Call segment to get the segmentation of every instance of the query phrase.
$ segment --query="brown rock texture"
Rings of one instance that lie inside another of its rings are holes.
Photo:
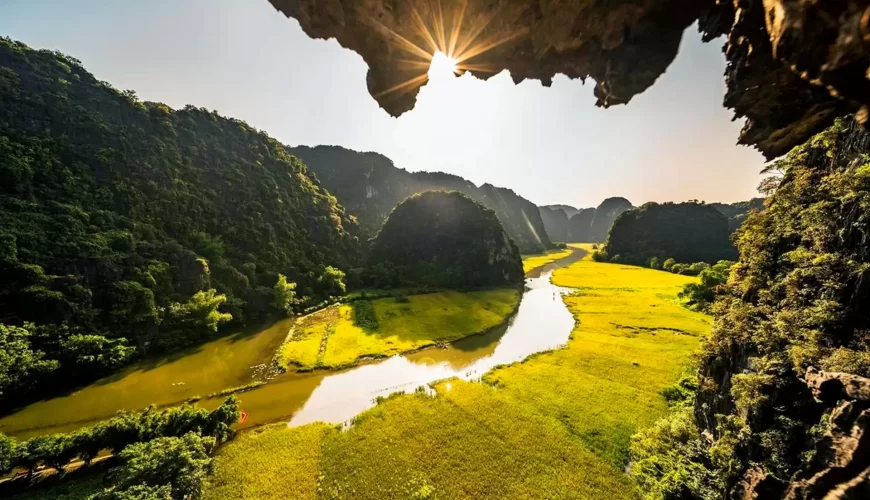
[[[805,378],[806,384],[819,404],[830,410],[824,435],[816,445],[815,457],[811,465],[787,483],[781,481],[756,468],[747,471],[731,496],[745,500],[764,499],[807,500],[860,499],[870,498],[870,379],[846,373],[832,372],[821,372],[810,367]]]
[[[781,155],[830,124],[835,117],[857,111],[859,122],[867,119],[870,102],[870,0],[357,0],[269,0],[279,11],[298,20],[303,30],[313,38],[334,38],[343,46],[360,54],[370,67],[367,80],[370,93],[386,111],[395,117],[413,108],[433,54],[439,50],[459,61],[458,70],[485,79],[507,69],[515,82],[535,78],[548,86],[555,74],[596,81],[595,92],[599,107],[625,103],[651,86],[675,58],[684,29],[697,21],[706,41],[726,34],[727,79],[728,89],[724,104],[748,120],[739,142],[757,147],[769,158]]]

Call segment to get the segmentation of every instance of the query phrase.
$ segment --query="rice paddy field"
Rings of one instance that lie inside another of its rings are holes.
[[[570,248],[562,250],[556,249],[540,254],[522,255],[524,272],[528,272],[533,269],[541,267],[547,264],[571,255],[573,251]]]
[[[222,448],[217,457],[216,471],[205,497],[211,499],[263,498],[380,499],[528,498],[627,499],[641,496],[624,472],[630,436],[669,411],[660,391],[676,381],[712,322],[708,316],[681,308],[675,294],[694,278],[630,266],[594,262],[588,257],[554,273],[553,282],[576,291],[563,299],[578,322],[565,348],[540,354],[512,365],[497,368],[485,375],[482,383],[447,380],[432,385],[435,390],[391,397],[358,416],[347,430],[319,423],[291,429],[281,425],[246,433]]]
[[[290,331],[286,342],[280,347],[277,357],[280,367],[302,371],[322,368],[333,369],[349,367],[366,358],[380,358],[457,340],[501,325],[517,309],[521,294],[517,288],[467,292],[445,291],[427,294],[380,298],[372,300],[356,300],[348,304],[335,305],[299,319]]]

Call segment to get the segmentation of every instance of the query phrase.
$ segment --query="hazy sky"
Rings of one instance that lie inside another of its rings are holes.
[[[160,101],[177,108],[191,103],[243,120],[289,145],[333,144],[364,151],[380,151],[406,170],[438,170],[461,175],[479,184],[485,182],[507,187],[538,204],[562,203],[594,207],[605,197],[621,195],[634,202],[681,200],[736,201],[754,197],[763,160],[755,150],[734,145],[742,123],[731,121],[731,113],[722,107],[724,59],[720,42],[703,45],[693,28],[685,34],[680,55],[655,86],[626,105],[603,110],[594,106],[593,84],[556,77],[550,89],[530,80],[515,86],[505,72],[484,83],[470,76],[434,78],[421,92],[415,109],[396,120],[380,109],[365,88],[366,65],[356,53],[340,48],[335,41],[314,41],[303,34],[296,21],[284,17],[263,0],[0,0],[0,33],[38,48],[58,49],[81,60],[88,70],[120,89],[133,89],[144,100]]]

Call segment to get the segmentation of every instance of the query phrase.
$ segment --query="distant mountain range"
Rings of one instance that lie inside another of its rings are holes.
[[[356,217],[365,236],[373,237],[396,205],[410,196],[428,190],[452,190],[461,192],[493,210],[506,231],[524,254],[543,252],[553,247],[553,242],[604,242],[616,218],[625,211],[635,208],[630,201],[622,197],[607,198],[595,208],[578,208],[563,204],[538,206],[509,189],[486,184],[478,186],[463,177],[441,172],[411,172],[395,166],[392,160],[381,154],[373,152],[359,152],[338,146],[300,146],[287,149],[290,153],[301,159],[320,182],[350,214]],[[757,198],[748,201],[729,204],[721,203],[709,204],[728,217],[731,231],[735,230],[745,218],[750,209],[763,207],[763,199]]]
[[[545,251],[553,247],[537,206],[509,189],[486,184],[479,186],[459,176],[440,172],[409,172],[395,166],[392,160],[380,154],[371,152],[359,152],[336,146],[321,146],[313,147],[301,146],[289,149],[290,153],[300,158],[328,191],[332,193],[351,215],[356,216],[361,228],[370,236],[374,235],[397,204],[413,194],[429,190],[455,190],[463,193],[493,210],[509,236],[513,239],[522,253],[537,253]]]
[[[633,208],[632,204],[623,197],[606,198],[597,208],[578,209],[568,205],[549,205],[539,207],[546,231],[553,242],[604,242],[616,218],[624,212]],[[731,233],[737,229],[751,210],[759,210],[764,207],[764,198],[754,198],[750,200],[728,204],[724,203],[710,203],[709,205],[724,214],[728,219]]]

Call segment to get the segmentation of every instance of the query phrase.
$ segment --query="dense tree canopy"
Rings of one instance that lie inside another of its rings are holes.
[[[802,379],[809,367],[870,377],[870,310],[867,306],[870,295],[870,246],[870,135],[849,120],[843,120],[774,163],[783,174],[764,211],[752,213],[736,233],[740,259],[732,269],[725,293],[720,295],[713,308],[716,318],[712,336],[704,345],[694,411],[696,430],[678,435],[672,424],[662,424],[659,438],[648,434],[636,449],[635,460],[659,464],[638,474],[648,488],[665,490],[671,497],[723,497],[749,468],[771,488],[814,465],[815,447],[821,442],[831,409],[814,397]],[[676,460],[679,449],[694,449],[688,460]],[[661,448],[653,453],[650,443]]]
[[[609,256],[623,262],[646,264],[654,257],[662,261],[671,257],[678,262],[697,262],[701,261],[714,263],[722,259],[735,258],[736,251],[729,239],[730,232],[727,217],[711,206],[693,202],[685,203],[647,203],[639,208],[622,213],[615,221],[603,249]]]
[[[120,92],[94,78],[76,60],[59,53],[33,49],[8,39],[0,39],[0,342],[7,346],[0,355],[0,392],[5,399],[21,396],[40,383],[62,387],[96,377],[137,354],[172,349],[205,339],[230,320],[237,324],[276,311],[272,293],[281,273],[298,286],[299,298],[313,302],[336,292],[336,284],[323,277],[329,266],[349,269],[358,249],[354,222],[284,146],[242,122],[190,106],[178,111],[159,103],[140,103],[132,92]]]
[[[521,284],[523,280],[522,259],[516,246],[503,229],[493,211],[458,192],[428,191],[411,197],[399,204],[391,214],[372,243],[369,257],[372,263],[391,266],[399,286],[422,286],[462,288]]]
[[[764,207],[764,198],[753,198],[751,200],[726,204],[728,203],[710,203],[710,205],[718,210],[728,217],[729,227],[732,233],[737,230],[740,226],[747,218],[752,211],[761,211]]]
[[[358,218],[363,229],[370,235],[374,235],[397,204],[411,195],[429,190],[442,190],[459,191],[493,210],[506,231],[523,253],[538,253],[553,248],[537,206],[509,189],[496,187],[489,184],[479,186],[459,176],[440,172],[410,172],[396,167],[390,159],[377,153],[362,153],[335,146],[323,146],[311,147],[301,146],[289,150],[300,157],[323,184],[349,212]]]

